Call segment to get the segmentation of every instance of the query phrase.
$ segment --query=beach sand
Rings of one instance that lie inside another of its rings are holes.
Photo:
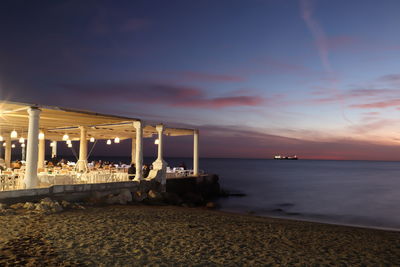
[[[154,266],[191,266],[195,265],[262,266],[400,266],[400,232],[396,232],[267,218],[226,213],[198,208],[189,208],[166,206],[127,205],[123,206],[89,207],[85,210],[75,210],[49,215],[28,215],[24,214],[0,216],[0,266],[15,265],[42,266],[75,266],[79,265],[100,266],[137,266],[143,264]]]

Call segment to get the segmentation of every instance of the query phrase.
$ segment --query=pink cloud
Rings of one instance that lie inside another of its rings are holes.
[[[231,97],[221,97],[206,99],[200,99],[184,102],[177,103],[176,106],[192,107],[199,107],[219,109],[222,108],[240,106],[259,106],[266,102],[264,98],[256,96],[235,96]]]
[[[384,108],[400,106],[400,99],[390,99],[392,100],[388,100],[376,102],[361,104],[356,104],[349,106],[352,108],[359,108],[363,109],[372,108]]]
[[[195,87],[189,87],[166,84],[138,83],[103,83],[101,84],[64,84],[60,86],[65,90],[66,97],[70,96],[75,99],[86,98],[95,96],[97,102],[109,102],[113,100],[129,103],[145,103],[160,104],[175,107],[217,109],[232,107],[249,106],[261,106],[269,100],[259,96],[239,94],[234,91],[231,93],[223,96],[213,97],[208,96],[205,91]]]
[[[169,77],[173,76],[174,80],[182,82],[243,82],[247,80],[246,78],[238,75],[220,74],[210,73],[191,71],[177,71],[173,72],[168,72],[150,73],[153,74],[160,75]]]

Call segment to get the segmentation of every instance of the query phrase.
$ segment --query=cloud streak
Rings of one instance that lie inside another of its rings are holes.
[[[112,83],[90,84],[64,84],[60,85],[66,94],[70,94],[77,98],[94,98],[99,102],[119,101],[125,103],[141,103],[160,104],[175,107],[207,109],[220,109],[234,107],[241,107],[245,106],[249,107],[262,106],[270,101],[264,97],[253,95],[238,95],[235,91],[230,95],[212,97],[206,94],[204,90],[196,87],[189,87],[167,84],[139,83],[132,82],[130,83]]]
[[[328,40],[324,31],[317,20],[315,20],[313,16],[314,10],[313,0],[300,0],[301,14],[302,17],[309,29],[314,38],[315,43],[323,66],[328,73],[333,73],[332,68],[328,57],[329,53],[329,45]]]

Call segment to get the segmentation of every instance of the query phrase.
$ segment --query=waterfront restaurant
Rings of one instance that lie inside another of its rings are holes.
[[[4,159],[0,159],[4,167],[0,177],[0,191],[40,188],[63,184],[81,184],[129,181],[126,169],[111,168],[107,169],[97,169],[88,163],[88,142],[97,142],[97,140],[104,140],[109,144],[113,142],[117,143],[121,140],[132,139],[132,161],[136,166],[136,173],[134,177],[134,181],[144,180],[143,173],[143,138],[157,137],[158,151],[158,158],[152,163],[152,168],[146,180],[156,179],[165,185],[167,176],[172,177],[180,172],[179,175],[192,176],[199,176],[199,163],[198,148],[199,132],[195,129],[169,128],[162,124],[152,125],[143,123],[140,119],[109,115],[45,105],[29,104],[4,101],[0,104],[0,140],[5,148]],[[163,135],[170,136],[177,136],[194,135],[194,141],[193,170],[189,171],[170,169],[163,159]],[[70,147],[72,141],[79,141],[79,155],[78,160],[73,166],[67,165],[49,168],[45,164],[45,140],[50,140],[52,148],[52,156],[56,156],[58,142],[66,142]],[[20,168],[11,168],[11,151],[16,145],[26,149],[26,160]]]

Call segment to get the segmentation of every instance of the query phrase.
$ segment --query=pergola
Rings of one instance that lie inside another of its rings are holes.
[[[136,166],[135,180],[143,179],[142,171],[143,159],[143,138],[158,135],[158,158],[153,164],[153,169],[160,170],[167,168],[163,156],[163,135],[172,136],[194,135],[194,146],[193,167],[194,175],[198,175],[199,171],[198,164],[198,130],[194,129],[174,128],[166,128],[163,124],[147,125],[141,119],[103,114],[87,111],[64,108],[52,106],[4,101],[0,104],[0,134],[6,143],[5,150],[5,162],[8,168],[11,162],[11,141],[23,138],[27,140],[26,151],[26,168],[24,180],[25,188],[33,188],[37,186],[37,178],[38,168],[43,168],[45,159],[45,140],[51,140],[56,145],[58,141],[79,140],[80,144],[78,166],[79,170],[85,170],[87,162],[87,143],[91,138],[100,139],[132,139],[132,160]]]

